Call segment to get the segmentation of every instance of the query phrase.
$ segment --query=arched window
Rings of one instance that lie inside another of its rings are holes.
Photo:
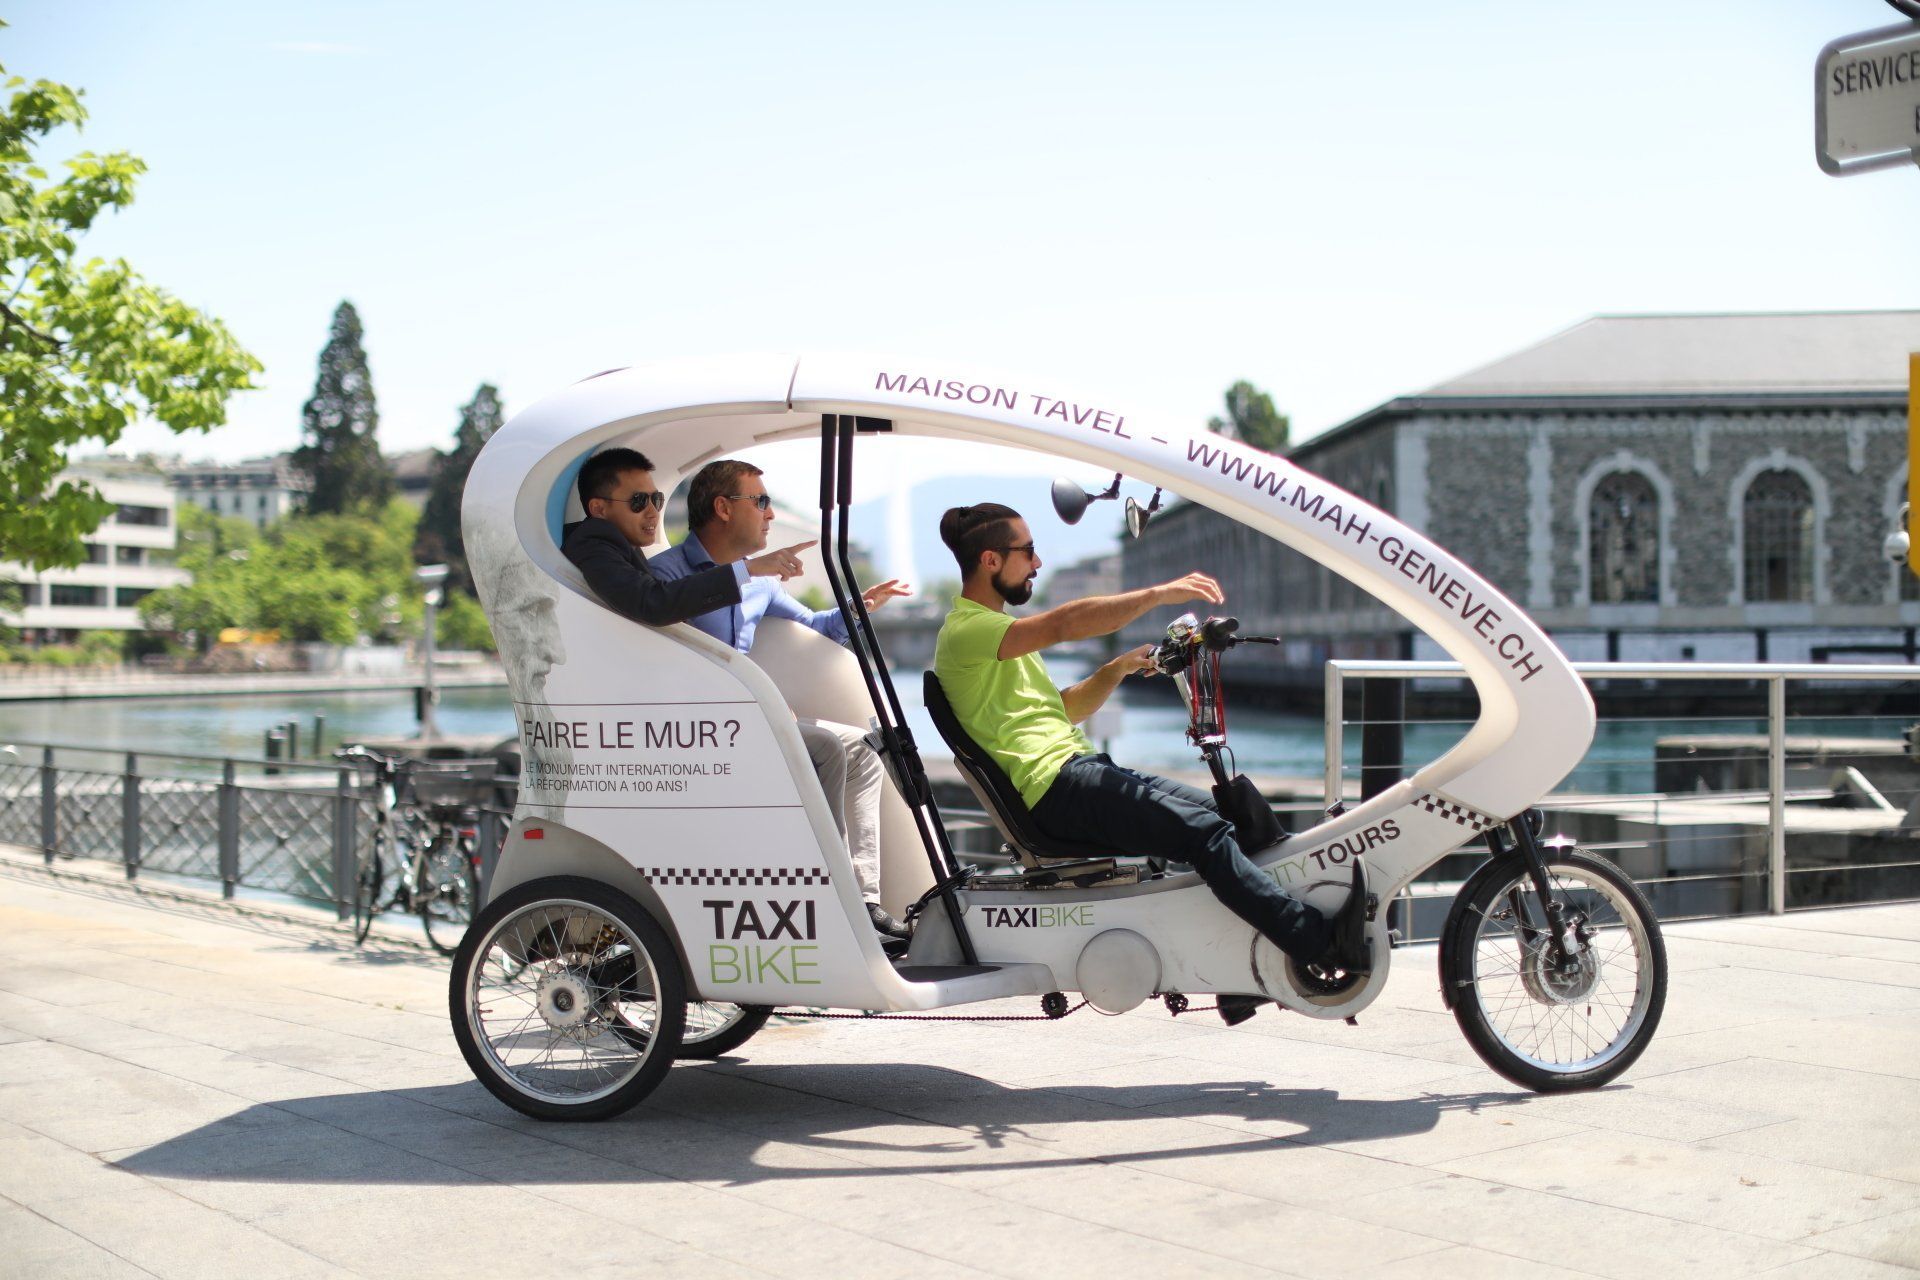
[[[1621,471],[1604,476],[1593,489],[1589,509],[1590,601],[1597,604],[1636,603],[1658,603],[1660,596],[1659,499],[1649,478],[1637,472]]]
[[[1771,470],[1759,473],[1750,483],[1743,498],[1744,545],[1743,550],[1745,599],[1749,602],[1812,602],[1814,595],[1815,511],[1811,492],[1805,479],[1793,471]]]

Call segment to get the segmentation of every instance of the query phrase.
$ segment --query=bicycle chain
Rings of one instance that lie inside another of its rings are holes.
[[[1088,1001],[1084,1000],[1056,1016],[1051,1014],[1027,1015],[946,1015],[870,1012],[843,1013],[798,1011],[777,1008],[773,1011],[778,1017],[816,1019],[905,1020],[975,1022],[1036,1021],[1057,1021],[1087,1006]]]
[[[776,1016],[820,1020],[898,1020],[976,1022],[1058,1021],[1088,1006],[1089,1001],[1083,1000],[1058,1014],[1043,1013],[1036,1015],[946,1015],[870,1012],[833,1012],[799,1011],[777,1008],[773,1011]],[[1177,1017],[1183,1014],[1217,1011],[1219,1005],[1190,1006],[1185,996],[1169,992],[1163,999],[1171,1016]]]

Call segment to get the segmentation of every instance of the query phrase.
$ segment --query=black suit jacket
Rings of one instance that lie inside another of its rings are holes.
[[[742,597],[732,564],[719,565],[673,581],[662,581],[653,574],[641,549],[633,546],[611,521],[590,517],[564,528],[561,550],[581,571],[590,587],[608,607],[623,615],[653,626],[664,626],[739,603]]]

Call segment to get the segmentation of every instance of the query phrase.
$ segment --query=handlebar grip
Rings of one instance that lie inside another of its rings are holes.
[[[1209,647],[1217,649],[1226,647],[1239,627],[1239,620],[1234,617],[1215,617],[1207,620],[1201,627],[1201,642]]]

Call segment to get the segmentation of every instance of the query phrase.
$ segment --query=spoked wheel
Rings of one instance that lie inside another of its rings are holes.
[[[1495,873],[1479,878],[1442,949],[1456,1021],[1482,1060],[1507,1079],[1540,1092],[1596,1088],[1623,1073],[1647,1047],[1661,1018],[1667,983],[1666,957],[1658,922],[1644,895],[1616,865],[1589,852],[1570,850],[1543,850],[1550,887],[1574,944],[1569,962],[1561,963],[1551,942],[1550,916],[1522,859],[1504,860]]]
[[[764,1027],[773,1012],[772,1006],[746,1005],[703,1001],[688,1004],[686,1025],[678,1055],[679,1059],[710,1059],[722,1057],[736,1049]]]
[[[685,1019],[684,979],[669,937],[640,904],[602,882],[557,876],[520,886],[490,903],[469,928],[454,958],[449,1007],[457,1041],[472,1071],[498,1099],[529,1116],[553,1120],[595,1120],[625,1112],[655,1088],[674,1060]]]
[[[363,944],[370,930],[372,918],[376,914],[382,883],[382,860],[380,843],[376,840],[361,857],[355,872],[352,917],[356,945]]]
[[[416,887],[416,903],[428,941],[441,954],[453,954],[470,923],[479,894],[478,881],[469,849],[462,841],[443,841],[429,851],[423,862],[422,883]]]

